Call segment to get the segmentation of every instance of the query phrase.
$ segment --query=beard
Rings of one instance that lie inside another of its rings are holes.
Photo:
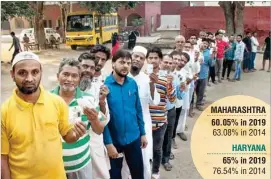
[[[40,80],[37,84],[38,85],[33,84],[33,87],[29,88],[30,87],[24,87],[24,85],[21,86],[16,83],[16,85],[19,91],[24,94],[27,95],[29,95],[35,93],[38,89],[40,84]]]
[[[86,89],[91,87],[92,80],[88,78],[89,79],[81,79],[80,83],[79,84],[79,88],[83,91],[87,90]]]
[[[65,92],[71,92],[75,91],[76,87],[73,86],[73,87],[62,85],[61,87],[60,85],[61,90]]]
[[[140,68],[136,66],[132,66],[131,68],[133,72],[134,70],[136,72],[140,70]]]
[[[115,73],[121,77],[126,77],[128,75],[128,71],[126,74],[122,74],[121,71],[122,70],[119,70],[115,69]]]
[[[95,70],[96,72],[100,72],[102,68],[102,66],[100,65],[96,65]]]

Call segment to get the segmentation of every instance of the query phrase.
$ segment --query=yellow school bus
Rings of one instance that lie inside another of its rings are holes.
[[[66,45],[72,46],[71,47],[71,49],[76,50],[78,46],[90,46],[98,44],[101,44],[111,40],[112,33],[118,32],[118,20],[117,13],[108,14],[104,15],[99,15],[95,13],[89,12],[76,12],[68,14],[67,18],[66,39]],[[102,25],[102,37],[100,34],[100,22]]]

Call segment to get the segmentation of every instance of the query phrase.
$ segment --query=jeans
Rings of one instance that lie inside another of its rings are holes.
[[[216,62],[215,66],[216,74],[218,78],[218,80],[221,80],[221,75],[223,62],[223,58],[221,59],[217,59]]]
[[[164,138],[165,132],[167,128],[167,124],[165,122],[165,124],[156,130],[153,131],[153,155],[152,172],[153,174],[157,174],[159,173],[159,169],[162,159],[162,149]]]
[[[166,131],[164,136],[163,147],[163,152],[162,163],[168,163],[169,161],[171,151],[171,147],[172,139],[174,128],[176,116],[176,112],[175,107],[169,110],[168,111],[167,118],[168,122]]]
[[[232,67],[232,65],[234,61],[232,60],[224,59],[223,65],[223,69],[222,76],[224,78],[226,70],[227,70],[227,78],[229,78]]]
[[[251,52],[244,52],[244,62],[243,66],[244,64],[244,69],[252,70],[251,69],[251,60],[252,60],[251,56]]]
[[[179,122],[179,118],[181,113],[182,107],[178,108],[176,108],[176,115],[174,127],[172,138],[173,139],[175,139],[176,135],[176,130]]]
[[[235,63],[236,66],[235,69],[234,79],[237,80],[235,79],[240,79],[241,77],[241,70],[242,72],[241,65],[241,61],[236,60]]]
[[[255,69],[255,64],[256,52],[252,52],[251,55],[251,66],[250,64],[251,68],[251,69]]]
[[[209,67],[209,71],[208,82],[210,81],[210,77],[211,79],[214,84],[215,80],[215,74],[216,76],[215,71],[215,66],[211,67]]]
[[[198,79],[197,82],[196,89],[196,93],[197,97],[196,106],[202,105],[202,101],[203,99],[206,86],[206,81],[208,80],[204,79]]]
[[[143,159],[142,155],[141,142],[141,137],[138,138],[138,139],[128,145],[122,146],[115,145],[116,148],[119,153],[123,152],[125,156],[126,161],[128,165],[132,178],[140,179],[144,179]],[[111,168],[110,171],[110,177],[113,179],[122,179],[121,170],[122,170],[123,158],[119,158],[115,159],[110,159]]]

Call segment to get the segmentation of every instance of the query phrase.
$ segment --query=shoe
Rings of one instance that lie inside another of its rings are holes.
[[[173,166],[168,162],[166,163],[163,164],[163,165],[166,171],[171,171],[171,170]]]
[[[235,79],[238,81],[240,81],[240,78],[237,78],[239,79]]]
[[[220,80],[217,81],[220,83],[222,83],[222,81]]]
[[[187,141],[187,136],[182,132],[183,133],[179,133],[177,134],[183,141]]]
[[[200,111],[204,111],[204,108],[203,107],[198,105],[197,107],[196,105],[196,109],[198,109]]]
[[[229,76],[228,78],[227,76],[227,80],[230,80]]]
[[[170,157],[169,158],[170,160],[174,160],[175,157],[173,153],[170,153]]]
[[[221,80],[224,80],[224,77],[222,77]]]
[[[209,86],[210,88],[211,85],[209,81],[207,84],[207,86]]]
[[[228,81],[232,82],[236,82],[236,80],[235,79],[231,79]]]
[[[195,112],[191,112],[193,111],[189,112],[189,117],[193,118],[195,114]]]
[[[160,174],[152,174],[152,179],[159,179],[160,178]]]
[[[260,71],[264,71],[263,67],[261,70],[260,68]]]
[[[217,81],[212,82],[215,84],[218,84]]]
[[[178,146],[175,140],[176,139],[172,139],[172,148],[174,149],[178,149]]]
[[[270,72],[270,70],[267,70],[267,72]]]

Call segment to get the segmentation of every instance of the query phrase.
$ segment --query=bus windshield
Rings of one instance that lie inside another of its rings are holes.
[[[87,14],[85,15],[71,15],[67,17],[67,32],[84,31],[92,31],[93,27],[93,15]]]

